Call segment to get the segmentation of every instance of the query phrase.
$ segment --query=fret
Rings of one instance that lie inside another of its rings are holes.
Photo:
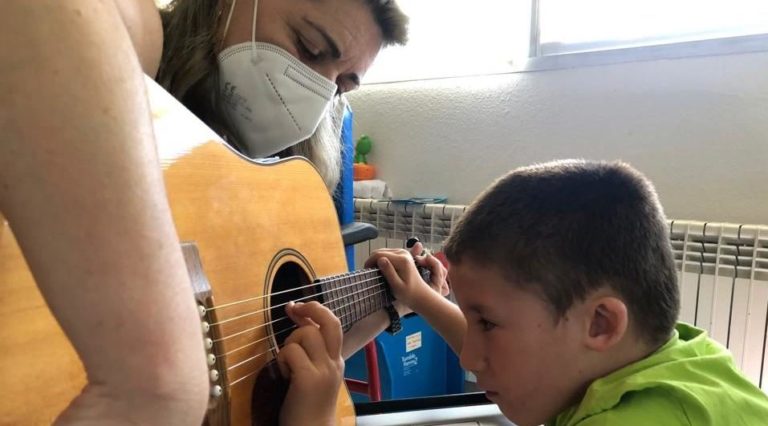
[[[389,303],[388,296],[388,291],[387,285],[383,276],[378,272],[379,283],[378,287],[377,308],[382,309]]]
[[[348,316],[345,305],[346,295],[345,297],[346,292],[342,284],[342,276],[338,276],[334,281],[337,292],[336,296],[337,301],[338,311],[337,316],[341,319],[342,323],[342,327],[345,332],[351,325],[350,319]]]
[[[378,309],[383,309],[389,302],[388,298],[389,298],[388,294],[389,290],[387,286],[386,282],[383,276],[380,276],[380,282],[379,289],[380,291],[378,300],[379,306],[378,304]]]
[[[333,286],[334,290],[333,297],[335,301],[334,306],[335,304],[334,314],[340,319],[343,330],[347,330],[347,322],[344,316],[343,307],[343,291],[339,285],[339,277],[335,277],[333,280]]]
[[[377,274],[373,273],[369,275],[372,280],[373,285],[371,285],[372,292],[370,300],[370,308],[372,312],[378,310],[377,301],[379,297],[378,291],[380,291],[380,287],[381,286],[377,285],[379,280]]]
[[[381,286],[378,284],[380,280],[379,277],[380,273],[377,271],[371,271],[366,274],[371,283],[370,288],[372,290],[370,300],[370,312],[377,312],[380,308],[377,303],[379,299],[379,294],[376,294],[381,290]]]
[[[344,327],[343,316],[343,291],[338,284],[340,277],[335,277],[332,279],[333,293],[332,297],[334,301],[334,314],[342,320],[342,327]]]
[[[376,285],[375,287],[375,295],[373,301],[373,309],[376,311],[381,310],[384,306],[382,302],[382,297],[385,295],[384,290],[384,286],[381,284],[384,280],[379,271],[373,271],[372,276],[375,280]]]
[[[366,287],[366,308],[369,313],[376,312],[377,308],[375,303],[378,295],[376,294],[379,290],[378,285],[378,271],[368,271],[365,273]]]
[[[335,309],[334,310],[335,313],[340,311],[342,305],[343,299],[342,291],[339,287],[339,278],[337,277],[331,281],[333,290],[332,296]]]
[[[365,283],[360,280],[358,276],[355,279],[355,283],[350,285],[353,289],[353,300],[356,322],[365,317],[364,308],[362,304],[364,303],[364,299]]]
[[[376,311],[382,309],[384,305],[383,301],[386,296],[386,292],[384,290],[384,286],[380,283],[384,280],[379,271],[372,271],[371,277],[374,281],[376,285],[371,287],[374,289],[374,295],[371,300],[372,306],[372,310]]]
[[[351,295],[352,293],[352,305],[354,313],[354,321],[356,322],[362,319],[362,312],[360,308],[360,291],[352,285],[351,278],[348,283],[350,289],[353,289]]]
[[[374,312],[371,303],[373,298],[372,294],[371,289],[376,288],[372,285],[372,281],[368,281],[368,273],[363,273],[363,283],[364,281],[366,286],[364,291],[365,295],[364,303],[365,312],[369,313]]]
[[[358,291],[358,302],[357,304],[359,312],[359,318],[361,319],[366,317],[369,313],[366,306],[366,302],[367,290],[369,283],[365,281],[361,276],[358,279],[359,284]]]
[[[372,311],[370,305],[372,283],[370,281],[366,281],[363,277],[364,286],[364,290],[362,296],[362,301],[361,306],[365,316],[369,315]]]
[[[321,298],[323,304],[335,313],[335,305],[333,295],[334,290],[332,284],[332,280],[320,280],[320,284]]]
[[[385,280],[378,269],[367,269],[358,271],[350,272],[319,280],[319,288],[325,296],[322,300],[325,306],[329,308],[340,320],[343,331],[347,331],[357,322],[383,308],[388,302],[388,297]]]
[[[340,315],[339,309],[340,311],[340,293],[337,284],[337,280],[338,279],[334,278],[329,281],[329,286],[332,290],[329,297],[332,301],[332,310],[336,316]]]
[[[347,284],[346,280],[342,279],[342,283],[341,285],[344,290],[343,293],[344,294],[342,302],[342,306],[344,306],[345,314],[345,318],[347,322],[350,326],[357,321],[354,315],[352,308],[353,303],[352,296],[352,290]]]
[[[354,315],[353,306],[351,298],[351,291],[352,289],[344,284],[344,280],[342,278],[342,282],[343,292],[344,296],[342,300],[342,304],[345,310],[345,317],[347,320],[349,328],[357,321]]]

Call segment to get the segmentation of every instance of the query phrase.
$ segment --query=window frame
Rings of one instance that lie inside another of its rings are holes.
[[[513,72],[538,71],[615,64],[622,63],[672,59],[764,52],[768,51],[768,33],[716,38],[640,46],[598,49],[589,51],[545,55],[541,55],[540,26],[540,0],[531,0],[531,28],[529,40],[529,56],[525,62],[514,68]]]

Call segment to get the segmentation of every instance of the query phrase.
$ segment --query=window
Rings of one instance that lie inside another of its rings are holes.
[[[539,42],[537,56],[664,44],[768,33],[768,3],[764,0],[650,0],[638,1],[593,0],[538,0]]]
[[[364,79],[365,83],[506,72],[511,71],[516,59],[525,59],[529,51],[528,36],[530,29],[531,0],[397,0],[400,6],[410,19],[408,45],[403,47],[395,46],[383,49]]]
[[[407,46],[383,49],[363,83],[409,80],[496,73],[676,57],[721,54],[768,50],[768,0],[758,0],[475,0],[397,0],[410,19],[410,40]]]

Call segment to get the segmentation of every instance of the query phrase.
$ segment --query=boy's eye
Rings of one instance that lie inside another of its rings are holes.
[[[484,319],[479,319],[479,324],[482,330],[485,331],[489,331],[496,327],[496,324],[493,323]]]

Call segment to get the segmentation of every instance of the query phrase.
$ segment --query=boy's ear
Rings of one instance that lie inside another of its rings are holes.
[[[596,299],[589,303],[588,317],[588,332],[585,343],[588,348],[600,352],[608,350],[621,340],[627,332],[628,324],[628,315],[627,308],[624,302],[617,297],[609,296],[604,296]]]

